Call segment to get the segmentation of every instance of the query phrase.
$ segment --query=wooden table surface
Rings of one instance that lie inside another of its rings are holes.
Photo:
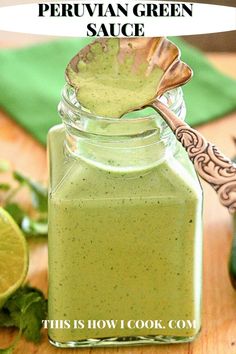
[[[204,255],[203,300],[203,322],[201,334],[196,341],[191,344],[163,345],[141,347],[86,349],[63,350],[54,348],[48,343],[46,331],[42,331],[43,339],[39,345],[35,345],[22,339],[14,354],[48,354],[77,353],[86,354],[90,353],[109,354],[115,353],[126,354],[130,353],[145,354],[223,354],[236,354],[236,293],[231,287],[228,275],[227,263],[231,245],[232,233],[231,219],[227,211],[219,204],[216,196],[209,186],[203,183],[205,196],[204,209]],[[39,180],[46,180],[47,174],[45,149],[20,127],[10,119],[8,115],[1,111],[0,116],[0,158],[9,159],[15,168]],[[199,127],[200,131],[211,141],[219,146],[225,154],[232,157],[235,153],[235,147],[231,138],[236,135],[236,112],[212,123]],[[46,293],[47,289],[47,243],[40,243],[32,246],[30,266],[28,277],[32,285],[39,287]],[[225,54],[208,54],[209,59],[222,71],[236,78],[236,54]],[[0,330],[0,347],[8,346],[16,331],[11,330]],[[7,39],[3,40],[0,34],[0,46],[7,47],[19,46],[19,42],[14,35]],[[33,41],[32,37],[29,41],[22,40],[23,44]]]

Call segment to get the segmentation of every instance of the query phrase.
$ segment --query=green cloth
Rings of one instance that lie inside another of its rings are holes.
[[[60,122],[60,119],[57,113],[57,105],[60,99],[60,93],[64,84],[64,71],[67,63],[82,47],[92,40],[89,38],[82,38],[78,39],[63,39],[26,48],[5,50],[0,50],[0,105],[7,112],[19,123],[24,127],[37,139],[45,145],[47,132],[50,127]],[[236,109],[236,81],[233,80],[223,75],[213,68],[201,53],[178,38],[171,38],[181,48],[182,54],[182,59],[192,67],[195,73],[194,77],[191,82],[184,87],[184,91],[187,108],[187,120],[189,124],[194,125],[207,122],[215,118],[220,117]]]

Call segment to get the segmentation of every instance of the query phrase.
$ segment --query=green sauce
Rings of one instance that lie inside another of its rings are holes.
[[[105,52],[100,43],[93,44],[87,58],[87,62],[81,60],[78,64],[78,73],[74,72],[70,66],[68,67],[67,74],[72,85],[78,89],[77,94],[77,98],[82,105],[93,113],[102,116],[117,118],[124,114],[125,112],[134,110],[151,101],[154,97],[163,72],[160,68],[155,67],[147,77],[148,63],[140,64],[137,69],[133,70],[134,59],[134,55],[126,56],[123,62],[120,62],[118,58],[119,50],[119,39],[109,39],[107,42],[107,49]]]
[[[102,170],[81,160],[65,159],[63,155],[64,131],[59,127],[49,133],[50,160],[54,162],[51,173],[52,183],[49,204],[49,316],[50,320],[85,320],[115,319],[119,321],[161,319],[166,329],[132,329],[127,328],[83,329],[50,329],[49,334],[52,339],[59,342],[76,341],[88,338],[103,338],[117,336],[159,335],[167,336],[192,337],[198,333],[200,327],[201,241],[201,192],[196,178],[192,172],[192,166],[181,146],[177,157],[181,164],[172,158],[148,170],[127,173]],[[196,328],[168,328],[168,321],[173,320],[195,320]],[[140,152],[140,160],[144,157]]]

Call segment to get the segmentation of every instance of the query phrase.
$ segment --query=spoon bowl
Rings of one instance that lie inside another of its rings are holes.
[[[165,92],[185,84],[192,78],[193,73],[191,68],[186,64],[180,60],[180,51],[178,47],[170,41],[164,37],[146,38],[125,38],[117,39],[119,42],[119,51],[117,57],[118,63],[123,63],[127,57],[132,57],[134,58],[132,67],[129,67],[133,75],[144,62],[146,65],[146,70],[145,74],[147,81],[149,76],[155,68],[161,69],[163,73],[160,80],[157,80],[157,85],[155,95],[148,101],[144,102],[140,102],[139,106],[131,109],[132,110],[122,112],[121,116],[133,110],[138,110],[150,105],[156,98],[160,98]],[[98,45],[101,47],[101,51],[105,55],[108,49],[108,38],[99,38],[92,43],[86,46],[71,59],[66,69],[66,79],[69,84],[75,88],[77,93],[81,87],[76,87],[71,79],[70,70],[72,69],[75,74],[79,74],[79,62],[89,63],[92,58],[91,53],[93,48]]]

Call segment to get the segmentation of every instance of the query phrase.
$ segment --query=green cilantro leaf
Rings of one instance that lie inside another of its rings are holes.
[[[14,346],[11,345],[10,347],[4,349],[0,349],[0,354],[12,354],[14,349]]]
[[[25,176],[16,170],[14,173],[13,171],[13,177],[22,185],[26,185],[30,190],[32,194],[32,196],[33,206],[41,212],[47,212],[47,188]]]
[[[7,301],[4,305],[0,312],[0,327],[6,327],[13,326],[19,328],[20,332],[24,335],[27,340],[32,341],[36,343],[40,341],[40,331],[42,326],[42,322],[47,316],[47,302],[44,297],[44,296],[40,290],[28,286],[24,286],[16,291]]]
[[[0,183],[0,190],[5,191],[6,191],[10,190],[11,186],[9,184],[5,183]]]
[[[46,236],[48,232],[48,224],[47,219],[42,219],[36,220],[32,219],[28,216],[25,216],[22,221],[21,227],[24,232],[27,236]]]
[[[4,206],[4,209],[7,210],[10,215],[11,215],[18,225],[21,225],[23,219],[25,215],[25,213],[24,211],[19,204],[15,203],[9,203]]]

